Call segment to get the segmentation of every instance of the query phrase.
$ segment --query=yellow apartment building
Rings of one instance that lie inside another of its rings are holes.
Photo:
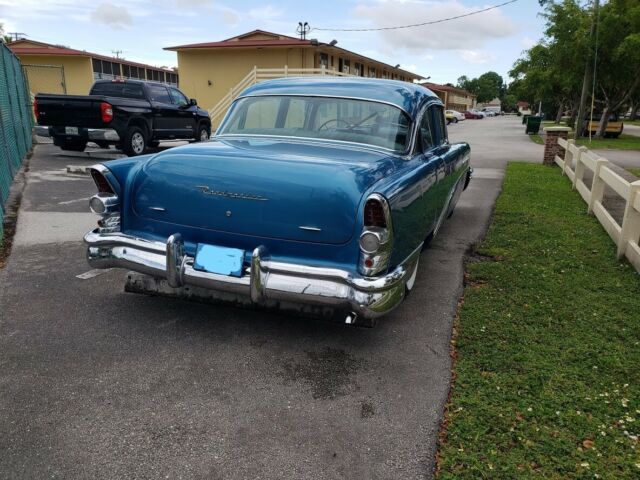
[[[102,79],[127,78],[157,81],[177,85],[178,81],[178,75],[176,71],[139,63],[119,58],[105,56],[81,50],[30,40],[23,39],[12,42],[7,45],[20,60],[26,73],[32,94],[43,93],[62,93],[82,95],[88,94],[91,87],[95,80]]]
[[[425,82],[423,85],[434,92],[441,99],[444,104],[446,109],[451,110],[455,110],[459,112],[463,112],[467,110],[475,108],[476,104],[476,96],[468,91],[447,85],[442,85],[429,82]]]
[[[422,79],[420,75],[401,69],[399,65],[393,66],[336,46],[337,42],[324,43],[313,39],[302,39],[259,30],[254,31],[220,41],[168,47],[164,49],[177,52],[181,88],[189,97],[196,98],[200,106],[210,111],[214,125],[218,124],[231,102],[240,91],[256,81],[286,76],[333,74],[394,79],[410,82]]]

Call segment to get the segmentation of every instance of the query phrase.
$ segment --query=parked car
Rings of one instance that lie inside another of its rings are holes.
[[[504,115],[504,112],[501,111],[500,107],[494,106],[490,106],[492,107],[486,107],[482,109],[482,112],[487,113],[491,113],[490,117],[491,116],[495,116]]]
[[[484,115],[482,113],[475,110],[468,110],[464,112],[465,118],[470,119],[483,119]]]
[[[39,125],[48,128],[46,133],[53,138],[54,144],[64,150],[83,151],[89,141],[95,141],[100,147],[107,147],[112,144],[118,145],[128,156],[142,155],[148,146],[155,147],[162,139],[193,139],[197,141],[207,140],[211,132],[211,123],[208,113],[197,107],[196,99],[189,99],[177,88],[161,83],[130,80],[105,80],[95,82],[88,96],[43,94],[35,95],[34,112]]]
[[[90,201],[91,209],[100,216],[99,227],[85,235],[88,262],[95,268],[121,267],[166,280],[171,287],[196,286],[240,296],[263,308],[285,308],[315,314],[337,315],[343,322],[370,325],[378,317],[397,307],[414,285],[421,250],[439,230],[471,179],[469,144],[448,142],[442,103],[436,95],[422,86],[389,79],[323,78],[286,78],[262,82],[245,90],[233,103],[211,142],[186,145],[136,159],[124,159],[94,166],[91,170],[98,192]]]
[[[446,124],[448,125],[454,122],[455,118],[455,116],[449,111],[445,111],[445,116]]]
[[[495,116],[495,112],[491,110],[482,110],[481,113],[482,113],[487,117],[493,117]]]
[[[450,117],[452,122],[455,123],[465,120],[465,115],[461,113],[454,110],[446,110],[445,113],[448,119]]]

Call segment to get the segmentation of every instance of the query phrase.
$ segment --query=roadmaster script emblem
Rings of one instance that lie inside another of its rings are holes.
[[[261,201],[266,201],[269,199],[259,195],[232,192],[224,191],[212,190],[209,186],[203,185],[199,185],[195,187],[205,194],[230,198],[239,199]]]

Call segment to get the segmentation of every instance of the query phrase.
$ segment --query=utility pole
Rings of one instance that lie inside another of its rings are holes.
[[[118,50],[112,51],[114,50],[110,51],[114,54],[117,59],[120,59],[120,54],[124,52],[122,50]]]
[[[594,0],[591,26],[589,40],[589,45],[585,67],[581,97],[578,111],[578,115],[574,127],[574,139],[578,139],[581,135],[583,122],[585,114],[585,107],[587,96],[592,87],[591,83],[593,76],[592,49],[593,45],[593,40],[598,16],[599,0]]]

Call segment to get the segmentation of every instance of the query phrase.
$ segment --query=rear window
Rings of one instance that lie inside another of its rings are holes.
[[[117,97],[141,99],[144,98],[143,88],[140,84],[136,84],[123,82],[111,82],[109,83],[98,83],[94,85],[90,93],[92,95],[101,95]]]

